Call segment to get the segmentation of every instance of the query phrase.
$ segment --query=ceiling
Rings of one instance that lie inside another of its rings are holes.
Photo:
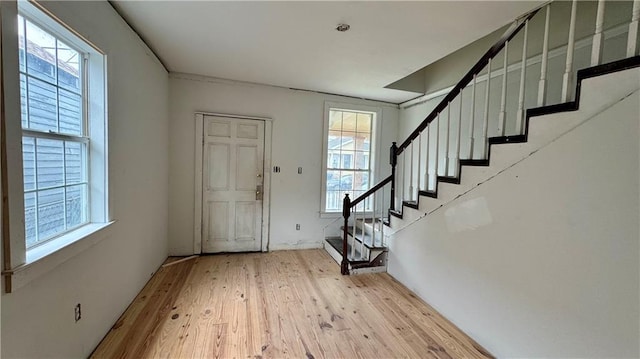
[[[112,4],[150,46],[171,72],[189,73],[227,79],[331,93],[398,103],[417,97],[417,93],[384,88],[388,85],[441,58],[457,49],[478,39],[538,5],[541,1],[313,1],[287,2],[255,1],[135,1],[112,0]],[[348,23],[352,28],[345,33],[334,30],[339,23]]]

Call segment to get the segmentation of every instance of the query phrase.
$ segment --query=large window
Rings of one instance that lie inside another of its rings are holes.
[[[104,123],[104,96],[103,57],[80,39],[26,2],[20,2],[19,29],[19,58],[25,226],[26,246],[28,250],[92,222],[106,222],[106,210],[98,210],[92,217],[92,193],[105,193],[106,178],[104,149],[106,145]],[[105,196],[96,196],[95,201],[102,209],[106,203]],[[88,84],[88,77],[92,65],[94,69],[93,88]],[[96,89],[96,93],[89,98],[90,89]],[[90,56],[95,57],[91,63]]]
[[[372,160],[372,142],[374,138],[376,115],[376,111],[365,111],[329,106],[326,111],[325,160],[323,212],[338,212],[342,210],[342,203],[345,193],[348,193],[353,200],[371,187],[373,165]]]

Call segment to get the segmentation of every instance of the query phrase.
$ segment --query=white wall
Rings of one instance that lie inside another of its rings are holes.
[[[389,273],[416,293],[497,357],[640,357],[640,232],[638,227],[639,209],[639,123],[640,95],[636,92],[487,182],[393,236],[390,241]]]
[[[153,273],[167,256],[168,182],[168,74],[156,58],[112,8],[108,2],[43,2],[44,7],[106,52],[108,68],[109,174],[110,209],[115,224],[109,230],[109,235],[95,245],[12,293],[2,295],[2,356],[7,358],[78,357],[88,356]],[[76,303],[82,303],[83,317],[78,323],[74,323],[74,307]],[[8,121],[19,121],[19,113],[8,113]],[[4,90],[18,93],[17,85]]]
[[[272,173],[271,199],[270,250],[322,247],[323,226],[332,220],[320,218],[323,113],[325,101],[374,105],[383,108],[381,152],[379,169],[388,173],[388,149],[397,134],[397,106],[381,103],[267,86],[178,74],[171,74],[170,79],[170,193],[169,220],[170,254],[175,255],[193,254],[194,212],[194,145],[195,127],[194,112],[200,111],[273,118],[272,166],[281,166],[281,173]],[[299,166],[303,166],[303,175],[296,174]],[[295,229],[296,223],[301,225],[300,232]]]

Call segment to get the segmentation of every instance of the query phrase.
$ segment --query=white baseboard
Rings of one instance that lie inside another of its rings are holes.
[[[309,242],[287,243],[278,243],[269,245],[269,251],[286,250],[291,250],[314,249],[318,249],[323,248],[323,244],[320,240],[320,242]]]

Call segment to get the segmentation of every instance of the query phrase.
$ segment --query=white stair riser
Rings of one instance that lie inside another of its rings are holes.
[[[339,264],[341,264],[342,260],[342,257],[338,251],[333,248],[328,242],[324,241],[324,248],[331,257]]]

